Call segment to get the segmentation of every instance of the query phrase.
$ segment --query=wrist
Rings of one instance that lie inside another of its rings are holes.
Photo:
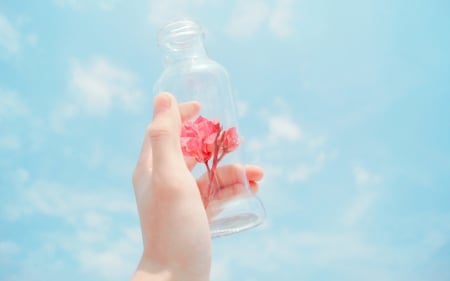
[[[156,262],[144,257],[142,257],[137,269],[131,280],[134,281],[209,281],[209,276],[199,276],[189,271],[189,269],[184,269],[174,266],[166,265],[162,265]]]
[[[144,258],[142,258],[131,280],[134,281],[171,281],[173,280],[171,272],[165,267]]]

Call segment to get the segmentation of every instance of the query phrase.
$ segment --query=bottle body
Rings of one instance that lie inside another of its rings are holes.
[[[210,118],[219,119],[225,127],[237,124],[235,108],[235,102],[232,93],[231,86],[228,74],[224,67],[215,61],[208,58],[198,58],[191,60],[184,61],[166,67],[160,78],[155,85],[154,90],[155,93],[166,91],[175,95],[180,103],[195,100],[201,103],[202,115]]]
[[[209,220],[212,236],[215,237],[232,234],[259,225],[264,220],[265,212],[262,204],[256,196],[251,192],[242,161],[242,135],[238,128],[237,112],[229,77],[224,67],[208,57],[204,48],[199,26],[194,22],[176,22],[178,33],[173,31],[173,22],[169,40],[165,43],[165,68],[154,88],[154,93],[167,92],[174,94],[179,102],[194,101],[200,102],[201,106],[200,116],[183,124],[180,143],[184,154],[196,160],[196,164],[191,172],[195,178],[205,177],[209,183],[199,188]],[[231,181],[220,171],[232,167],[236,171],[233,175],[232,187],[228,186]],[[188,25],[187,29],[179,28]]]

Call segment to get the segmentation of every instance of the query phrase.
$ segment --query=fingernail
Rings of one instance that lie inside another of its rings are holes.
[[[159,114],[171,108],[171,97],[166,93],[162,93],[164,94],[159,94],[155,97],[154,102],[154,117]]]

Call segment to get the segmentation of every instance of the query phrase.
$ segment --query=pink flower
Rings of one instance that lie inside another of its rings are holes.
[[[236,127],[231,127],[223,132],[224,136],[223,137],[222,144],[222,148],[225,153],[231,152],[235,150],[239,145],[239,138],[238,136]]]
[[[204,162],[209,160],[212,156],[214,152],[216,138],[219,133],[221,129],[219,121],[212,121],[200,116],[194,121],[188,121],[183,124],[181,132],[181,145],[182,151],[185,156],[190,156],[195,158],[199,162]]]
[[[209,180],[208,189],[200,191],[205,207],[206,208],[211,200],[213,200],[219,186],[215,174],[219,163],[226,154],[235,150],[239,145],[239,138],[236,127],[232,127],[226,130],[222,130],[221,124],[216,120],[209,120],[201,116],[199,116],[195,121],[187,121],[183,123],[181,131],[181,147],[182,151],[185,156],[194,157],[197,162],[205,163]]]

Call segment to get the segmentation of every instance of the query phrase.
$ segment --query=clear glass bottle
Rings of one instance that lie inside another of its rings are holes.
[[[161,92],[169,92],[175,95],[179,103],[194,100],[201,103],[200,118],[194,118],[183,125],[181,145],[186,156],[196,159],[197,163],[191,172],[197,178],[206,176],[208,184],[199,189],[208,215],[211,232],[213,237],[228,235],[252,228],[262,223],[265,217],[265,211],[261,202],[250,189],[242,161],[242,137],[237,126],[237,111],[228,75],[224,67],[208,57],[203,41],[204,35],[200,25],[194,21],[187,19],[182,19],[168,24],[161,29],[158,35],[158,44],[162,51],[164,63],[164,69],[154,88],[155,94]],[[231,164],[235,172],[227,175],[224,171],[228,170]],[[197,144],[197,148],[202,147],[196,155],[192,143]],[[200,138],[200,147],[198,141],[195,137]]]

